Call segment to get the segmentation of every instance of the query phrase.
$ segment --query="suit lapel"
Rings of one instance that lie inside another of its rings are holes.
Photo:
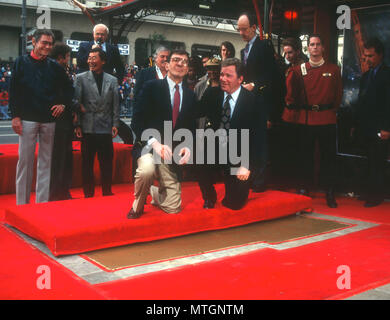
[[[91,84],[91,89],[96,92],[94,93],[98,96],[100,96],[98,88],[94,77],[92,71],[88,71],[88,72],[87,76]]]
[[[103,75],[102,86],[102,91],[101,98],[105,97],[108,89],[110,86],[110,81],[109,83],[107,75],[104,71]]]
[[[161,97],[162,99],[162,104],[165,110],[165,113],[170,116],[168,120],[172,120],[172,111],[173,107],[171,103],[171,99],[170,94],[168,82],[166,78],[162,80],[161,79],[162,93]]]
[[[246,89],[241,88],[240,93],[237,100],[233,113],[231,117],[231,122],[230,120],[231,127],[236,127],[236,123],[238,120],[238,116],[242,107],[243,104],[244,106],[245,95],[244,90]]]

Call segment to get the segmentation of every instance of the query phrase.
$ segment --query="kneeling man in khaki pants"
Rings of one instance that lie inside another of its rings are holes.
[[[187,52],[180,50],[171,52],[167,66],[168,70],[167,77],[162,80],[153,80],[145,83],[135,108],[131,126],[136,137],[133,155],[137,161],[137,167],[134,184],[134,194],[135,198],[127,218],[132,219],[139,218],[143,212],[144,205],[149,192],[152,196],[152,204],[158,206],[167,213],[178,213],[181,209],[181,188],[180,184],[181,166],[189,161],[192,155],[189,148],[173,148],[181,142],[170,143],[165,141],[171,141],[178,129],[188,129],[194,132],[195,128],[195,115],[196,101],[194,93],[183,84],[183,78],[188,72],[189,57]],[[159,187],[152,186],[155,179],[159,181]],[[165,135],[170,132],[169,136]]]

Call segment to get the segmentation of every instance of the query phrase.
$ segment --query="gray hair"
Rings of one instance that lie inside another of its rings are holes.
[[[109,34],[109,29],[106,25],[102,24],[96,24],[93,29],[93,33],[95,33],[96,28],[101,26],[105,27],[107,34]]]
[[[161,46],[157,48],[153,56],[153,60],[156,60],[157,57],[160,52],[164,51],[168,51],[170,53],[171,50],[163,46]]]

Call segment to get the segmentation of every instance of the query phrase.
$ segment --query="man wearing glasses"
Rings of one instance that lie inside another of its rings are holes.
[[[174,214],[181,211],[181,191],[180,178],[181,166],[187,163],[192,155],[189,148],[175,148],[181,141],[169,143],[178,129],[188,129],[194,132],[195,128],[195,116],[196,100],[193,91],[183,85],[183,78],[188,72],[189,57],[187,51],[177,50],[171,53],[168,59],[168,70],[167,77],[162,80],[153,80],[146,82],[135,107],[132,128],[136,136],[136,141],[133,151],[133,156],[137,163],[134,186],[134,194],[135,198],[127,218],[136,219],[142,215],[147,196],[151,192],[153,203],[167,213]],[[152,185],[156,177],[159,183],[159,188]],[[168,124],[171,134],[164,135]],[[153,130],[155,134],[148,134]],[[145,134],[147,128],[149,133]]]
[[[24,204],[29,203],[33,176],[36,142],[39,141],[36,187],[36,203],[49,201],[51,162],[56,119],[63,113],[66,105],[71,105],[73,90],[65,71],[58,63],[48,57],[54,43],[54,34],[49,30],[36,30],[32,38],[33,50],[30,54],[24,55],[16,59],[13,69],[10,87],[10,108],[12,116],[12,128],[19,136],[19,157],[16,175],[16,204]]]

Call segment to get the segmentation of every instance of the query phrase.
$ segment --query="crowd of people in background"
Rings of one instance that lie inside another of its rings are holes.
[[[320,176],[329,208],[336,208],[335,190],[337,186],[336,135],[337,111],[341,103],[342,85],[340,67],[324,60],[324,45],[320,35],[314,34],[308,37],[308,57],[302,53],[302,44],[300,38],[288,38],[283,41],[283,56],[277,54],[271,41],[259,39],[255,17],[245,13],[238,19],[238,31],[246,47],[240,51],[240,59],[235,58],[236,51],[232,43],[225,41],[221,43],[219,53],[209,56],[191,56],[183,50],[171,50],[163,46],[157,48],[144,68],[122,63],[117,47],[107,42],[108,28],[101,24],[95,26],[93,32],[94,41],[81,43],[77,56],[77,65],[68,66],[69,54],[64,67],[71,82],[75,84],[75,96],[80,102],[76,105],[63,97],[57,98],[64,104],[55,105],[52,114],[46,113],[42,123],[55,120],[64,110],[74,110],[73,124],[76,128],[76,137],[82,138],[82,152],[83,160],[98,153],[102,174],[105,166],[112,171],[112,139],[118,134],[125,143],[141,143],[136,133],[133,142],[134,127],[129,128],[119,117],[135,118],[134,112],[143,113],[142,109],[148,99],[143,91],[151,85],[163,85],[150,82],[156,80],[168,82],[167,78],[180,78],[180,95],[190,92],[201,107],[212,101],[212,105],[222,106],[221,94],[230,97],[222,104],[229,106],[221,114],[229,119],[238,98],[230,88],[232,75],[235,89],[243,90],[257,108],[252,110],[257,122],[255,127],[248,123],[243,124],[256,131],[256,157],[253,161],[251,170],[240,171],[245,181],[250,177],[246,184],[229,181],[229,185],[244,196],[240,205],[244,205],[249,191],[259,193],[267,190],[267,180],[270,162],[276,171],[292,178],[299,194],[309,196],[314,180],[314,158],[316,143],[321,157]],[[7,109],[9,84],[12,74],[10,65],[2,66],[0,106],[2,118],[10,118]],[[216,130],[227,123],[217,123],[206,113],[196,119],[196,128],[205,129],[212,127]],[[381,145],[385,151],[390,134],[387,122],[373,125],[377,130]],[[211,182],[207,181],[208,192],[202,192],[205,201],[204,208],[213,208],[215,203],[211,190]],[[371,64],[376,71],[381,70],[383,53],[370,44],[365,50],[374,50],[380,57]],[[13,128],[16,133],[22,129],[23,119],[15,125],[20,106],[14,102],[13,109]],[[38,45],[31,54],[31,61],[21,58],[17,60],[35,68],[34,64],[45,59],[33,56],[40,49]],[[380,197],[369,195],[365,205],[369,207],[379,205],[383,200],[383,189]],[[108,93],[103,87],[108,76],[115,92],[113,97],[103,102]],[[143,210],[143,199],[139,208],[135,205],[129,213],[129,218],[138,218]],[[86,196],[93,196],[93,176],[83,180],[91,181],[89,187],[84,186]],[[111,178],[107,178],[107,184],[102,195],[111,195]],[[106,150],[99,150],[103,133],[107,138]],[[382,164],[388,155],[384,150],[379,158]],[[25,116],[34,118],[25,105]],[[23,194],[24,200],[18,203],[28,203],[28,194]],[[42,43],[42,52],[48,48],[48,43]],[[96,120],[105,108],[104,118]],[[138,124],[144,125],[147,117],[141,121],[138,117]],[[111,154],[103,162],[102,154]],[[42,199],[46,199],[50,193],[46,190]],[[175,98],[171,87],[172,106]],[[90,83],[97,83],[98,92]],[[363,95],[372,87],[360,91]],[[137,163],[133,161],[133,169],[137,169]],[[50,61],[44,67],[51,69]],[[384,96],[385,104],[386,109],[389,103]],[[156,98],[157,105],[164,103]],[[93,72],[99,66],[99,73]],[[171,60],[174,52],[176,60]],[[64,79],[56,80],[66,83]],[[16,96],[14,84],[14,101]],[[74,95],[67,91],[66,95]],[[19,85],[25,84],[22,80]]]

